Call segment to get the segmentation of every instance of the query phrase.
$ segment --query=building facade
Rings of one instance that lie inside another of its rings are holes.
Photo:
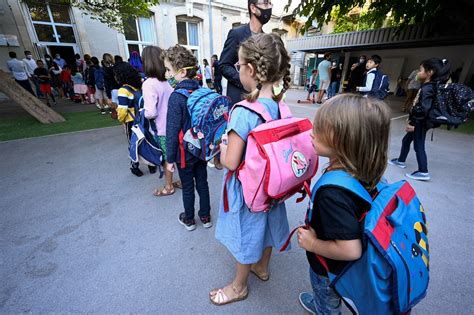
[[[147,45],[156,45],[163,48],[167,48],[178,43],[185,46],[194,52],[200,62],[205,58],[209,60],[213,54],[220,54],[230,29],[248,23],[247,0],[228,1],[186,0],[164,1],[159,5],[150,8],[150,16],[125,20],[123,34],[94,19],[75,7],[47,3],[35,5],[28,5],[20,0],[0,0],[0,29],[5,33],[0,35],[0,68],[6,70],[6,61],[8,57],[8,51],[16,51],[19,57],[23,57],[23,50],[30,50],[36,58],[43,58],[46,53],[52,56],[58,53],[68,61],[72,62],[75,53],[97,56],[100,60],[103,53],[123,56],[126,60],[132,51],[141,52]],[[265,32],[277,31],[285,39],[291,31],[291,27],[281,21],[278,15],[283,11],[281,7],[264,28]],[[5,39],[2,45],[1,38],[9,38],[8,43]]]

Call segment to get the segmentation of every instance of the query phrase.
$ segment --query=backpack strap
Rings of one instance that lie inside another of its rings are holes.
[[[179,138],[180,158],[181,158],[180,161],[181,167],[182,169],[186,167],[185,151],[184,144],[184,134],[183,130],[180,130],[179,134]],[[174,91],[182,95],[187,98],[189,98],[193,91],[191,90],[182,89],[178,89]]]
[[[268,122],[273,120],[273,119],[270,114],[260,102],[256,101],[252,103],[248,102],[247,100],[243,100],[233,106],[230,113],[229,112],[229,117],[231,117],[231,115],[234,109],[238,107],[243,107],[250,111],[255,113],[261,117],[264,122]]]
[[[280,101],[278,105],[279,105],[280,118],[282,119],[287,118],[291,118],[292,116],[292,114],[287,104],[282,101]]]
[[[193,92],[185,89],[178,89],[174,91],[186,97],[186,99],[187,97],[188,99],[191,94]]]

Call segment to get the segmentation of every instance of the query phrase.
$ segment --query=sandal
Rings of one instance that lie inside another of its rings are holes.
[[[232,285],[232,290],[238,295],[234,298],[229,298],[224,292],[224,288],[216,289],[212,290],[209,294],[209,298],[211,302],[215,305],[220,306],[239,301],[245,300],[248,296],[248,289],[246,289],[239,295],[236,291],[234,287]]]
[[[182,187],[182,182],[180,181],[175,181],[177,182],[173,182],[173,187],[178,189],[182,189],[183,185]]]
[[[174,194],[175,193],[175,189],[173,188],[169,190],[165,188],[167,187],[165,186],[160,189],[155,189],[155,191],[153,193],[154,196],[158,197],[169,196]]]
[[[269,273],[264,274],[260,274],[256,272],[252,267],[250,270],[251,274],[252,273],[260,280],[265,282],[269,280]]]

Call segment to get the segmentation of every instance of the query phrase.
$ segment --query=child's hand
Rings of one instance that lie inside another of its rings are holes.
[[[175,169],[174,163],[167,163],[166,169],[170,172],[173,173]]]
[[[308,251],[314,252],[314,243],[316,242],[317,238],[316,232],[310,226],[309,229],[301,228],[298,229],[297,233],[298,239],[298,243],[300,247]]]
[[[409,124],[407,124],[405,130],[407,132],[414,132],[414,126],[413,126]]]

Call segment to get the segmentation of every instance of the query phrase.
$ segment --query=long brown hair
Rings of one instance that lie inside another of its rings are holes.
[[[271,34],[257,34],[252,36],[241,44],[240,49],[241,54],[246,63],[252,64],[256,70],[256,74],[257,88],[247,95],[247,100],[252,103],[258,98],[261,88],[261,84],[266,82],[273,83],[278,82],[283,79],[283,90],[278,95],[274,95],[273,99],[278,102],[282,99],[283,95],[290,86],[291,79],[290,72],[290,58],[281,38],[278,34],[273,33]]]
[[[314,121],[313,131],[321,142],[332,149],[336,158],[328,168],[341,168],[353,175],[369,189],[373,189],[380,180],[387,166],[389,133],[390,129],[390,110],[384,102],[354,94],[341,94],[325,102],[317,112]]]

